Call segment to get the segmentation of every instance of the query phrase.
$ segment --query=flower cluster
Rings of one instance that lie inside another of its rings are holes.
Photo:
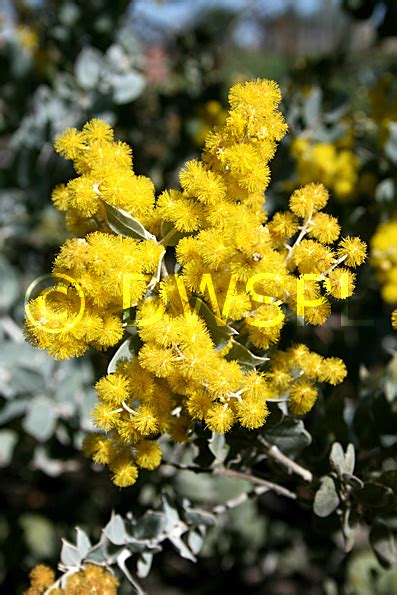
[[[103,595],[117,595],[118,580],[103,568],[93,564],[86,564],[83,569],[69,576],[64,587],[57,586],[58,580],[55,584],[55,574],[51,568],[43,565],[36,566],[30,573],[30,579],[31,585],[24,593],[24,595],[40,595],[46,592],[51,593],[51,595],[79,595],[85,593],[97,593]]]
[[[354,291],[355,277],[352,270],[366,259],[366,246],[358,237],[341,238],[338,220],[323,211],[330,196],[322,184],[310,183],[292,193],[288,211],[276,213],[269,221],[264,206],[264,193],[270,181],[269,163],[287,128],[279,108],[281,94],[275,82],[259,81],[234,85],[229,94],[230,109],[225,122],[208,134],[201,159],[189,161],[180,173],[181,190],[165,190],[156,201],[149,181],[132,173],[129,149],[122,143],[114,142],[108,126],[95,120],[87,124],[81,132],[68,130],[55,141],[59,152],[73,160],[79,176],[54,192],[54,203],[66,213],[72,227],[84,237],[66,242],[55,261],[54,273],[75,279],[76,286],[69,289],[63,281],[63,299],[40,296],[29,304],[30,312],[39,314],[40,329],[28,320],[27,328],[35,343],[60,358],[80,354],[90,345],[101,350],[118,343],[129,323],[134,337],[125,339],[132,355],[119,358],[106,376],[97,383],[98,404],[93,414],[100,433],[86,437],[83,449],[96,462],[109,465],[115,484],[122,487],[135,483],[139,468],[152,469],[160,465],[162,454],[158,439],[165,433],[178,443],[186,441],[196,422],[219,434],[230,431],[237,423],[248,430],[261,427],[268,418],[267,400],[286,400],[291,414],[301,415],[309,411],[316,400],[318,382],[337,384],[343,380],[347,371],[339,358],[324,358],[300,344],[284,351],[276,350],[284,325],[296,315],[309,324],[322,325],[331,314],[331,299],[346,299]],[[45,329],[62,323],[51,318],[52,309],[64,321],[71,308],[76,310],[76,287],[84,289],[85,309],[78,324],[45,338]],[[128,290],[134,318],[126,323],[123,295],[123,278],[136,275]],[[109,217],[109,207],[134,224],[117,229]],[[145,232],[141,239],[131,238],[138,224]]]
[[[358,181],[360,163],[353,151],[345,147],[339,147],[334,144],[326,142],[312,142],[306,138],[298,138],[292,143],[291,150],[292,155],[296,160],[296,167],[297,179],[299,184],[305,184],[311,181],[321,182],[333,192],[336,198],[342,201],[350,201],[354,196]]]
[[[154,186],[149,178],[135,175],[132,166],[132,151],[126,143],[113,141],[113,129],[102,120],[94,119],[85,125],[81,132],[74,128],[68,129],[56,138],[55,149],[64,157],[72,160],[76,171],[80,175],[65,185],[59,185],[53,190],[52,198],[55,206],[66,214],[66,220],[70,229],[78,235],[82,235],[106,224],[105,204],[118,207],[138,218],[143,225],[149,229],[156,224],[152,219],[155,196]]]
[[[381,291],[383,299],[387,302],[393,304],[397,303],[397,220],[393,220],[380,224],[371,240],[371,263],[374,267],[377,273],[378,279],[381,285]]]
[[[136,279],[130,290],[130,297],[135,303],[143,296],[146,290],[145,274],[153,274],[157,269],[159,260],[164,250],[160,245],[150,240],[139,242],[131,238],[93,231],[84,238],[77,238],[66,241],[55,260],[53,270],[54,276],[59,282],[55,288],[42,294],[27,306],[27,328],[30,338],[41,348],[46,349],[56,360],[81,355],[91,346],[99,350],[105,350],[119,342],[124,332],[119,313],[123,306],[123,292],[128,273],[132,270],[138,274],[142,274],[142,279]]]

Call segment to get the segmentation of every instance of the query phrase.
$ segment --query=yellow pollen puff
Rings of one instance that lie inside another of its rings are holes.
[[[203,204],[209,205],[213,205],[224,199],[226,192],[225,184],[221,176],[216,174],[210,170],[205,168],[204,164],[195,160],[186,163],[185,167],[179,174],[181,185],[187,196],[194,197]]]
[[[89,144],[96,141],[100,143],[113,140],[113,131],[110,125],[102,120],[94,118],[83,126],[82,134],[83,140]]]
[[[296,415],[302,415],[308,413],[312,408],[317,398],[317,390],[313,385],[305,380],[297,380],[291,387],[289,393],[290,398],[288,404],[289,410]]]
[[[268,224],[267,226],[272,238],[276,245],[279,244],[283,244],[286,240],[290,238],[298,231],[299,227],[299,221],[295,215],[291,211],[276,213],[273,218]]]
[[[115,462],[109,467],[113,473],[112,478],[113,483],[118,487],[122,488],[131,486],[135,483],[138,477],[138,469],[133,463],[131,458],[127,456],[116,458]]]
[[[266,418],[269,413],[265,400],[258,397],[252,397],[244,398],[236,404],[237,418],[242,426],[249,429],[255,429],[264,425]]]
[[[331,267],[334,260],[334,253],[327,247],[313,240],[303,240],[296,248],[294,252],[294,261],[298,268],[300,273],[306,274],[323,273]]]
[[[138,466],[147,469],[152,470],[156,468],[160,465],[162,457],[162,451],[158,443],[153,441],[146,440],[139,443],[136,447],[136,453],[135,458]]]
[[[345,378],[347,374],[347,370],[345,364],[340,358],[332,357],[324,360],[321,367],[319,378],[321,382],[327,382],[330,384],[335,385],[341,383]]]
[[[113,404],[116,406],[127,400],[130,395],[130,386],[128,378],[119,374],[109,374],[98,381],[95,388],[99,399],[104,402]]]
[[[320,210],[326,205],[329,197],[328,191],[326,189],[322,184],[316,183],[311,183],[299,189],[295,190],[290,199],[290,203],[289,203],[291,211],[298,216],[306,219],[311,215]]]
[[[346,299],[352,295],[355,287],[355,276],[349,269],[343,268],[338,268],[330,272],[326,280],[326,287],[329,292],[334,298],[339,299]]]
[[[210,430],[220,434],[223,434],[229,431],[232,427],[235,421],[235,416],[232,410],[228,407],[221,404],[216,404],[208,410],[205,419],[206,424]]]
[[[347,236],[347,237],[342,239],[338,245],[337,254],[339,258],[345,258],[344,262],[347,266],[352,267],[356,267],[360,265],[364,262],[366,258],[367,248],[365,243],[360,238]]]
[[[332,216],[325,213],[316,213],[313,217],[311,223],[311,227],[309,232],[309,236],[325,244],[330,244],[334,242],[338,239],[340,232],[340,227],[338,223],[336,218]]]
[[[84,138],[81,132],[74,128],[67,128],[62,134],[58,135],[55,141],[54,145],[55,149],[59,154],[67,159],[75,159],[84,148]]]
[[[52,200],[57,209],[61,211],[66,212],[70,205],[70,197],[69,192],[65,184],[60,184],[55,187],[52,192],[51,197]]]

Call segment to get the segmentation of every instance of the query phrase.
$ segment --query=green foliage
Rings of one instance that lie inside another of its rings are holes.
[[[92,563],[102,565],[111,571],[113,566],[117,566],[132,586],[133,590],[139,594],[144,593],[136,577],[144,578],[149,574],[154,555],[162,551],[163,543],[169,541],[181,557],[194,562],[203,544],[207,528],[215,523],[215,517],[204,511],[197,509],[192,509],[189,502],[185,499],[183,508],[179,508],[168,496],[162,495],[162,507],[158,510],[147,510],[143,516],[136,518],[130,513],[125,518],[118,514],[114,514],[104,528],[100,540],[92,545],[88,536],[80,527],[76,528],[76,540],[74,544],[63,540],[60,557],[64,574],[76,571],[85,563]],[[131,570],[130,558],[134,564],[134,570]]]

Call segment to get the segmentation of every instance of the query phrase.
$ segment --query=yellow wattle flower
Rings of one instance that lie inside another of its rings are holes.
[[[82,130],[68,129],[55,140],[56,151],[74,163],[77,176],[65,185],[55,187],[52,199],[79,237],[66,241],[54,262],[54,274],[60,276],[59,297],[40,295],[28,304],[33,316],[25,326],[32,342],[59,359],[81,355],[89,348],[106,350],[125,340],[122,358],[112,365],[114,370],[96,383],[98,402],[92,415],[99,432],[85,439],[82,450],[96,462],[108,465],[115,485],[124,488],[137,482],[139,468],[154,469],[161,463],[162,451],[157,440],[162,437],[184,444],[197,423],[215,433],[227,433],[239,425],[249,431],[265,425],[269,411],[267,403],[283,395],[291,414],[301,415],[309,411],[317,399],[319,382],[340,383],[347,371],[339,358],[324,358],[300,344],[283,351],[278,346],[287,319],[298,316],[308,324],[322,325],[331,315],[331,299],[344,299],[353,293],[355,278],[350,269],[363,263],[367,247],[359,238],[345,237],[336,245],[341,230],[336,219],[323,211],[330,197],[323,184],[309,182],[292,193],[288,210],[268,217],[263,197],[270,180],[270,161],[288,128],[279,109],[281,93],[275,82],[260,80],[237,84],[229,91],[229,114],[207,135],[201,159],[188,161],[179,174],[181,188],[166,190],[156,199],[152,181],[134,172],[130,147],[115,139],[111,127],[98,119],[87,123]],[[81,310],[80,289],[85,298],[78,324],[71,324]],[[124,223],[120,230],[112,218],[116,214]],[[133,326],[133,337],[125,332],[128,324]],[[140,233],[129,238],[132,229]]]

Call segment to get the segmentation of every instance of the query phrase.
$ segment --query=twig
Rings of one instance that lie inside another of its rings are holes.
[[[223,467],[208,468],[191,465],[185,465],[168,461],[163,461],[163,464],[168,465],[180,470],[189,471],[196,473],[204,473],[239,479],[253,483],[264,488],[267,490],[271,490],[280,495],[293,499],[297,498],[296,494],[285,488],[277,484],[262,478],[243,472]]]
[[[293,255],[293,253],[295,249],[300,243],[306,234],[308,233],[312,218],[312,214],[311,212],[306,221],[305,221],[297,238],[292,246],[289,246],[289,250],[285,260],[285,262],[288,262]]]
[[[298,497],[294,493],[280,485],[262,478],[247,473],[236,471],[231,469],[223,468],[214,468],[213,474],[217,475],[249,481],[256,484],[261,486],[266,487],[271,490],[280,495],[288,497],[292,499],[296,499]]]
[[[215,506],[212,510],[213,513],[218,514],[222,514],[229,510],[230,510],[239,506],[251,498],[256,496],[260,496],[270,490],[270,488],[263,486],[257,486],[251,490],[240,494],[237,496],[232,498],[221,504]]]
[[[345,255],[335,261],[332,266],[323,273],[322,274],[323,277],[325,277],[330,274],[333,270],[347,259],[347,254],[345,254]]]
[[[50,595],[51,593],[54,589],[58,589],[58,587],[63,586],[64,580],[73,574],[74,574],[80,571],[82,567],[80,566],[75,566],[77,567],[72,567],[65,570],[61,576],[51,585],[45,590],[44,595]]]
[[[306,481],[311,482],[313,481],[313,476],[311,472],[307,469],[298,464],[282,452],[280,450],[276,445],[270,445],[266,440],[262,440],[263,445],[265,446],[266,452],[268,456],[281,464],[289,469],[290,471],[299,475]]]

